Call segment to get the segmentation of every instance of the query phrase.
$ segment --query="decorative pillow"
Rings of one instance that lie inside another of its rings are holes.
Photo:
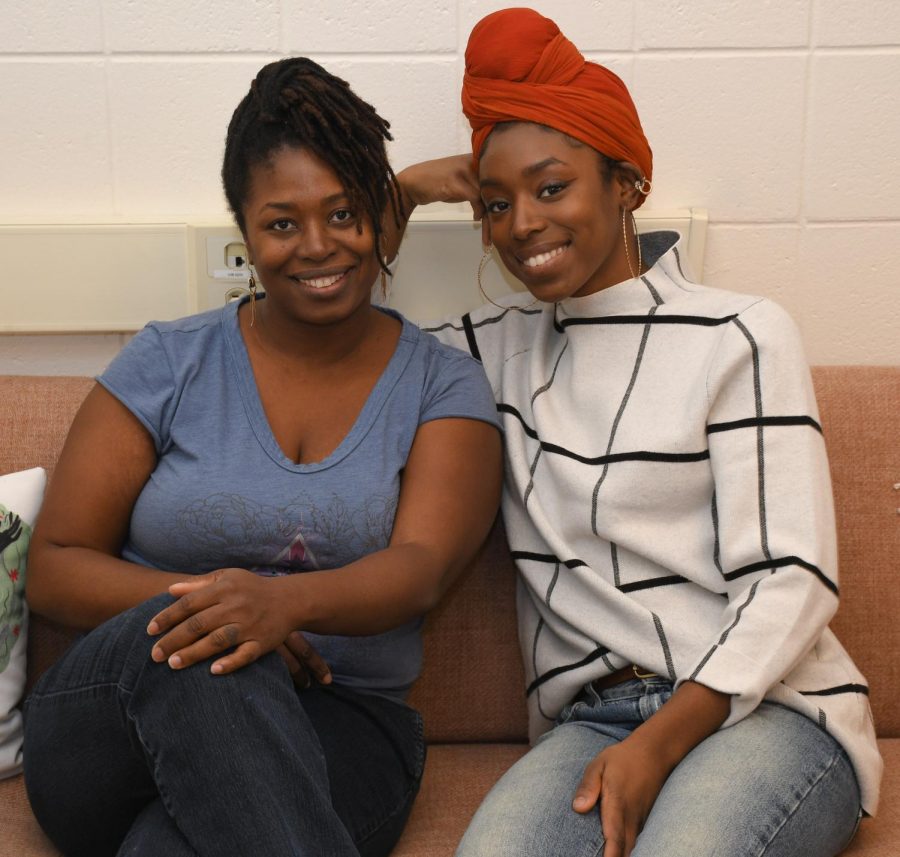
[[[29,470],[0,476],[0,779],[20,772],[22,765],[22,724],[20,711],[16,708],[24,689],[26,673],[27,608],[24,600],[26,556],[31,534],[41,503],[46,482],[46,472],[42,467]]]

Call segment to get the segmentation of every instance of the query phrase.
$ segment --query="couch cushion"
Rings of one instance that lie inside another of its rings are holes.
[[[900,367],[835,366],[814,368],[813,372],[823,429],[829,454],[838,523],[840,607],[831,626],[868,681],[877,734],[881,737],[900,737],[900,710],[896,704],[900,675],[900,587],[898,583],[898,563],[900,559],[900,491],[894,487],[900,482],[900,450],[898,420],[900,413]]]
[[[474,563],[475,570],[459,580],[426,619],[423,637],[425,669],[410,695],[410,703],[424,713],[426,739],[431,742],[527,742],[527,721],[524,690],[525,685],[516,627],[515,574],[502,524],[498,520]]]
[[[848,849],[843,853],[851,857],[896,857],[900,852],[900,738],[879,739],[879,747],[885,762],[885,770],[880,802],[877,817],[869,819],[864,819],[856,836]]]
[[[56,377],[0,376],[0,400],[7,404],[0,411],[0,474],[40,466],[52,472],[74,415],[93,383],[92,379],[84,377]]]
[[[500,744],[478,745],[455,744],[429,746],[422,787],[401,840],[392,853],[392,857],[451,857],[469,822],[484,796],[505,771],[526,752],[527,747],[517,744]]]
[[[60,853],[43,833],[33,815],[28,802],[22,774],[10,779],[0,781],[0,845],[0,856],[5,857],[61,857]]]
[[[494,783],[526,750],[522,745],[474,745],[457,744],[429,746],[423,785],[405,831],[391,857],[451,857],[476,808]],[[877,818],[864,820],[856,837],[845,854],[849,857],[895,857],[900,851],[900,739],[885,739],[878,742],[887,764],[881,806]],[[59,853],[41,832],[28,807],[23,777],[0,782],[0,855],[14,857],[60,857]]]

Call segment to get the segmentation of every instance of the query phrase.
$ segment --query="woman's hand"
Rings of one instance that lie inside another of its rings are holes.
[[[230,653],[216,660],[211,667],[212,673],[221,674],[233,672],[284,644],[292,651],[287,642],[293,630],[286,616],[284,596],[279,585],[281,578],[265,578],[243,569],[231,568],[218,570],[190,581],[173,584],[168,591],[179,599],[155,616],[148,625],[148,635],[164,634],[152,648],[151,657],[156,662],[167,661],[173,669],[186,667],[230,649]]]
[[[731,697],[693,681],[685,681],[659,709],[623,741],[606,749],[596,756],[586,768],[573,800],[573,810],[585,814],[600,802],[600,820],[605,840],[604,857],[628,857],[643,826],[668,776],[689,752],[724,723],[730,711]]]
[[[400,172],[397,177],[404,197],[404,202],[408,214],[415,206],[439,202],[454,203],[467,202],[472,206],[474,219],[481,220],[484,213],[477,176],[473,167],[472,156],[468,154],[447,157],[414,164]]]
[[[628,857],[658,795],[670,772],[660,753],[641,739],[639,735],[634,734],[622,742],[607,748],[595,757],[587,767],[576,792],[572,807],[579,813],[587,813],[600,803],[600,821],[605,840],[604,857]]]
[[[329,666],[314,648],[299,631],[293,631],[277,650],[288,667],[295,685],[302,690],[310,687],[314,681],[319,684],[331,684],[332,676]]]

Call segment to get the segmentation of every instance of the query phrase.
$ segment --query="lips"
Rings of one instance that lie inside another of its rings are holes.
[[[540,247],[533,248],[526,251],[527,255],[523,254],[518,254],[518,259],[523,266],[534,272],[561,255],[568,249],[569,244],[563,244],[547,249]]]
[[[325,272],[313,271],[315,272],[306,272],[302,275],[296,274],[290,276],[290,279],[304,286],[317,290],[325,289],[335,284],[344,278],[351,268],[344,268],[337,271]]]

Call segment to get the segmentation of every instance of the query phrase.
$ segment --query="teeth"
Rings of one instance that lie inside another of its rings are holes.
[[[298,278],[299,282],[315,289],[321,289],[329,286],[335,283],[343,277],[346,272],[342,272],[331,276],[311,279],[306,279]]]
[[[562,246],[546,253],[542,253],[524,260],[523,264],[527,267],[536,267],[541,266],[562,253],[566,248],[566,246]]]

